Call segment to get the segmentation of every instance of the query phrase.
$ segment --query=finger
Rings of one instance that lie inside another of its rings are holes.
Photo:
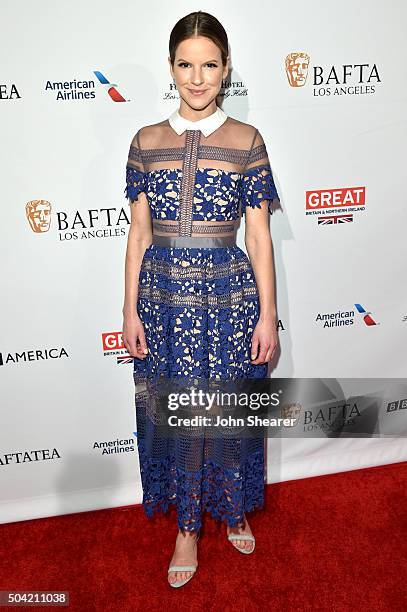
[[[141,351],[139,346],[136,346],[134,349],[134,356],[139,359],[144,359],[146,358],[146,354],[145,354]]]
[[[267,353],[268,345],[262,344],[261,342],[260,347],[259,354],[256,360],[255,361],[256,364],[263,363],[264,363],[266,354]]]
[[[148,347],[147,347],[144,335],[140,331],[136,339],[136,344],[135,348],[136,354],[137,357],[143,359],[147,356],[148,352]],[[143,340],[144,337],[144,342]]]
[[[273,358],[276,352],[277,347],[278,343],[277,341],[274,345],[274,346],[271,352],[270,361]]]
[[[253,361],[256,357],[258,350],[259,345],[259,341],[258,336],[254,334],[252,339],[251,346],[251,360]]]
[[[265,358],[265,362],[269,362],[271,358],[274,351],[275,350],[271,348],[273,347],[269,347],[269,349],[267,351]]]
[[[276,338],[275,338],[273,343],[270,348],[272,349],[271,351],[270,360],[274,357],[279,341],[279,339],[278,334]]]
[[[130,356],[138,358],[143,358],[146,356],[141,353],[138,350],[136,342],[136,338],[133,339],[135,340],[129,340],[125,339],[124,338],[123,343],[126,349]]]
[[[129,354],[131,354],[130,345],[126,338],[122,337],[123,345],[126,350]]]
[[[137,350],[135,343],[129,343],[129,347],[128,351],[131,356],[139,358],[140,356]]]
[[[276,348],[277,344],[278,343],[273,343],[275,344],[271,344],[268,350],[266,355],[265,360],[267,362],[271,360]]]
[[[138,336],[139,348],[138,346],[139,351],[143,354],[147,354],[148,353],[148,349],[144,331],[143,329],[140,329]]]

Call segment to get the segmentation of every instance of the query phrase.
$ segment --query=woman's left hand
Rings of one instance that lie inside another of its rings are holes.
[[[278,337],[276,320],[275,318],[265,319],[260,318],[258,321],[253,333],[251,345],[251,363],[255,365],[267,362],[271,360],[273,356],[278,343]]]

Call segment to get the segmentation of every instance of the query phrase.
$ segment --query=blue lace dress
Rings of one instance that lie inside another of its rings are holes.
[[[208,511],[214,518],[234,527],[242,521],[244,513],[263,506],[265,470],[264,459],[264,439],[188,439],[177,441],[159,436],[150,409],[145,380],[157,377],[201,377],[209,379],[262,378],[267,376],[267,364],[250,364],[250,343],[259,315],[259,298],[254,273],[247,255],[236,244],[236,232],[240,217],[248,207],[260,209],[264,199],[271,215],[273,198],[278,198],[264,141],[257,128],[228,116],[226,121],[206,138],[200,130],[186,130],[180,135],[173,130],[168,120],[141,128],[132,140],[127,162],[125,194],[132,206],[149,206],[153,231],[153,243],[146,249],[142,260],[138,285],[137,311],[143,324],[149,353],[145,359],[134,358],[134,372],[137,440],[143,495],[143,505],[148,517],[157,511],[166,512],[171,504],[175,505],[179,529],[196,530],[201,527],[203,512]]]

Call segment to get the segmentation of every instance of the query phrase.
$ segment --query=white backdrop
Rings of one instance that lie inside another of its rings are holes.
[[[135,442],[132,366],[120,345],[124,283],[124,261],[130,211],[124,196],[125,165],[131,139],[141,126],[163,120],[180,104],[167,64],[169,33],[177,20],[197,8],[195,2],[162,3],[133,0],[69,2],[2,0],[1,72],[2,200],[1,248],[2,276],[1,356],[0,523],[141,502],[141,491]],[[320,0],[252,3],[225,0],[199,6],[219,18],[229,34],[233,71],[223,91],[223,109],[230,115],[258,127],[265,140],[282,205],[270,219],[276,267],[281,353],[273,377],[356,377],[377,378],[406,377],[406,197],[405,192],[406,80],[400,77],[399,57],[404,58],[407,9],[402,0],[358,2],[358,12],[349,0],[338,5]],[[268,450],[268,483],[406,460],[406,437],[354,437],[333,440],[315,419],[315,427],[303,436],[270,440]],[[320,316],[346,312],[350,325],[325,327]],[[32,201],[46,231],[35,231],[39,218],[28,219],[25,206]],[[366,325],[354,304],[362,304],[376,325]],[[333,218],[318,225],[319,219],[345,214],[345,223]],[[326,202],[322,210],[313,215],[315,201]],[[239,229],[238,243],[244,250],[243,227]]]

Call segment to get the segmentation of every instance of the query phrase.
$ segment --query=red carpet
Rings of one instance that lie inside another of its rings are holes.
[[[173,589],[166,584],[166,573],[177,529],[173,512],[149,521],[140,506],[76,514],[0,525],[0,590],[68,590],[70,595],[69,612],[155,610],[244,611],[286,610],[363,611],[399,611],[407,607],[407,503],[406,499],[407,461],[389,465],[268,485],[266,511],[249,514],[252,529],[257,538],[255,553],[251,556],[243,555],[232,548],[225,538],[225,527],[215,524],[207,514],[199,548],[199,568],[191,583],[179,589]]]

